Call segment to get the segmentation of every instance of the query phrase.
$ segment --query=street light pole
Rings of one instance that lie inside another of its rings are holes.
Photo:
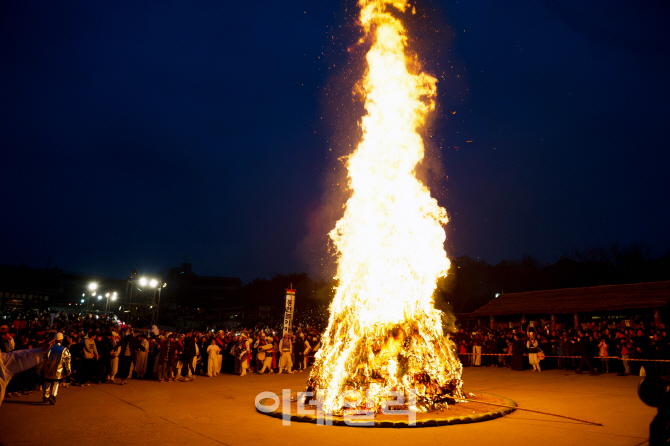
[[[132,277],[129,281],[130,290],[129,294],[128,303],[128,319],[126,322],[127,324],[130,323],[132,314],[132,301],[133,291],[135,286],[133,278]]]
[[[158,303],[156,308],[155,315],[154,325],[157,325],[160,306],[160,302],[162,287],[163,289],[166,285],[166,283],[165,283],[160,287],[158,289]]]
[[[89,292],[89,297],[87,303],[87,310],[89,310],[90,312],[91,296],[92,298],[95,294],[96,289],[97,291],[97,283],[95,282],[90,282],[88,286],[88,288],[91,292],[90,294]]]

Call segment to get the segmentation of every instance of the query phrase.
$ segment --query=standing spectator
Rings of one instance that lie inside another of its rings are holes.
[[[215,376],[220,374],[222,367],[223,359],[223,355],[224,349],[229,354],[229,348],[234,347],[234,345],[230,345],[230,339],[226,339],[224,342],[224,333],[222,329],[217,332],[217,336],[215,340],[219,349],[219,350],[215,358],[216,362],[215,367],[216,371]]]
[[[0,344],[0,350],[3,352],[12,352],[15,348],[15,342],[14,338],[17,332],[15,328],[8,329],[5,324],[2,333],[2,341]]]
[[[203,336],[199,339],[198,343],[200,355],[200,361],[198,367],[199,373],[203,375],[207,375],[209,368],[209,355],[208,351],[207,351],[212,339],[208,341],[209,338],[207,336]]]
[[[218,364],[217,357],[220,349],[215,339],[212,339],[209,345],[206,350],[208,359],[208,363],[206,376],[210,377],[214,377],[218,374],[216,368],[217,362]]]
[[[544,336],[540,336],[539,338],[539,342],[538,353],[541,352],[545,353],[545,356],[548,352],[551,356],[551,345],[548,341],[548,339]],[[545,368],[546,369],[547,368],[551,369],[552,367],[551,362],[547,361]],[[539,369],[541,360],[538,355],[538,371]]]
[[[591,375],[597,375],[594,369],[590,360],[589,344],[589,338],[585,336],[583,332],[579,331],[576,345],[577,347],[577,351],[581,357],[578,368],[576,373],[581,375],[583,366],[585,363],[589,369]]]
[[[533,367],[533,371],[541,372],[540,363],[537,353],[539,352],[539,345],[538,341],[534,332],[530,332],[526,345],[528,353],[529,361],[530,365]]]
[[[121,344],[119,336],[116,332],[112,332],[112,336],[110,352],[110,367],[108,376],[106,381],[114,382],[116,375],[118,371],[120,350],[121,350]]]
[[[171,379],[171,361],[173,345],[173,334],[169,334],[166,338],[161,341],[160,352],[158,359],[159,367],[158,372],[158,376],[159,382],[163,382],[167,377],[169,382]]]
[[[292,344],[290,336],[287,332],[279,344],[280,353],[281,355],[279,363],[279,373],[280,375],[285,368],[289,374],[292,373],[292,362],[291,358],[292,348]]]
[[[184,360],[186,364],[188,372],[186,380],[192,381],[194,380],[195,372],[194,362],[196,358],[197,351],[196,340],[192,333],[188,332],[184,340]]]
[[[459,343],[458,347],[459,355],[459,359],[464,367],[468,366],[467,365],[467,348],[466,341],[462,339]]]
[[[262,362],[262,367],[258,373],[263,374],[268,367],[270,373],[274,373],[272,368],[273,356],[273,339],[271,336],[267,336],[264,340],[259,347],[259,356]]]
[[[237,356],[240,362],[240,376],[246,376],[246,375],[251,363],[251,340],[244,335],[240,336],[240,342],[238,348]]]
[[[93,380],[93,376],[97,368],[96,366],[99,355],[94,339],[93,340],[94,334],[91,330],[84,338],[82,342],[83,351],[82,370],[80,386],[86,386],[91,385],[87,382]]]
[[[552,343],[552,355],[557,356],[556,361],[556,365],[557,369],[562,370],[564,366],[564,358],[561,357],[564,356],[562,339],[557,338],[555,343]]]
[[[481,358],[482,358],[481,354],[482,352],[481,339],[478,335],[473,338],[473,342],[472,351],[473,354],[472,359],[473,357],[472,364],[473,366],[477,367],[481,366]]]
[[[512,370],[519,371],[523,371],[523,355],[525,350],[524,346],[524,342],[520,339],[520,335],[516,332],[513,336],[512,351],[512,359],[511,366]]]
[[[98,384],[109,376],[110,362],[111,340],[111,333],[107,332],[104,337],[101,333],[97,334],[95,341],[97,350],[100,356],[97,362],[96,381]]]
[[[624,368],[624,372],[623,375],[630,375],[631,373],[629,355],[632,348],[632,344],[627,342],[621,343],[621,355]]]
[[[293,350],[295,357],[294,364],[297,372],[303,372],[304,360],[304,343],[301,333],[300,336],[294,336]]]
[[[177,343],[176,347],[179,352],[178,357],[177,363],[175,371],[175,380],[182,380],[182,370],[185,363],[185,359],[184,352],[185,350],[184,345],[184,341],[185,335],[181,332],[176,339],[177,339]]]
[[[573,344],[570,340],[567,334],[564,331],[561,341],[562,356],[573,356],[574,354]],[[571,370],[575,358],[563,358],[563,367],[567,370]]]
[[[127,384],[127,378],[131,372],[131,368],[137,359],[136,340],[131,330],[127,330],[121,341],[121,347],[119,355],[119,373],[121,377],[121,385]]]
[[[255,359],[256,369],[257,374],[262,367],[263,362],[265,357],[265,353],[259,348],[264,344],[265,340],[262,332],[258,332],[254,335],[253,350],[253,355]]]
[[[139,334],[137,337],[136,346],[136,355],[137,359],[135,365],[135,372],[138,378],[143,378],[146,373],[149,353],[149,343],[143,334]]]
[[[601,365],[601,373],[609,373],[608,349],[608,345],[606,341],[605,337],[602,337],[598,345],[600,361]]]
[[[498,344],[494,337],[492,333],[490,333],[486,342],[486,348],[489,354],[493,355],[498,353]],[[490,367],[497,367],[499,363],[499,357],[489,356],[489,363]]]
[[[303,370],[307,370],[306,369],[308,365],[308,356],[311,351],[311,346],[309,342],[309,336],[305,335],[303,343],[304,348],[303,353],[303,358],[304,363],[303,366]]]
[[[179,373],[181,369],[180,363],[180,359],[183,352],[183,348],[181,344],[180,344],[176,335],[171,335],[170,348],[170,364],[171,376],[168,380],[168,382],[175,381],[179,378]]]

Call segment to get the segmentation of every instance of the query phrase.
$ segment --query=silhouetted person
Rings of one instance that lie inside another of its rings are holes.
[[[590,344],[589,339],[580,331],[578,334],[577,347],[577,351],[581,356],[579,365],[576,372],[577,374],[581,374],[582,372],[583,365],[586,364],[590,371],[591,376],[597,374],[594,369],[589,357]]]
[[[512,357],[511,366],[512,370],[519,371],[523,371],[524,366],[523,363],[523,355],[525,351],[525,343],[520,339],[519,335],[515,333],[514,336],[514,340],[512,344]]]

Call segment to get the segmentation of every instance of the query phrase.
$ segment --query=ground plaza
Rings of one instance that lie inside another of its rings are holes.
[[[292,422],[290,426],[282,426],[281,420],[260,414],[255,410],[254,401],[259,392],[271,391],[281,395],[282,389],[302,390],[307,377],[306,372],[287,375],[250,375],[243,377],[225,374],[214,378],[199,377],[193,382],[159,383],[155,381],[131,380],[128,386],[104,384],[63,389],[55,406],[41,404],[41,392],[15,399],[5,399],[0,409],[0,444],[5,445],[152,445],[244,445],[286,441],[305,445],[317,441],[319,445],[360,444],[384,444],[449,445],[474,444],[518,445],[527,442],[541,442],[543,446],[583,444],[596,445],[647,445],[648,427],[657,410],[644,405],[637,396],[639,377],[610,375],[590,376],[557,370],[535,373],[531,371],[517,372],[504,368],[468,368],[464,369],[465,390],[480,391],[505,396],[515,401],[521,407],[560,414],[601,423],[602,427],[534,413],[519,411],[498,419],[473,424],[437,427],[394,429],[329,426]]]

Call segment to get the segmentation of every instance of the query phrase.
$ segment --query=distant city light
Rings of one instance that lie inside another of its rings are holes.
[[[95,282],[90,282],[88,286],[89,290],[94,291],[97,289],[97,283]]]
[[[139,279],[139,283],[141,286],[145,286],[147,283],[147,279],[143,277]]]
[[[152,279],[151,279],[149,283],[150,287],[154,288],[156,287],[158,282],[156,281],[158,280]]]

